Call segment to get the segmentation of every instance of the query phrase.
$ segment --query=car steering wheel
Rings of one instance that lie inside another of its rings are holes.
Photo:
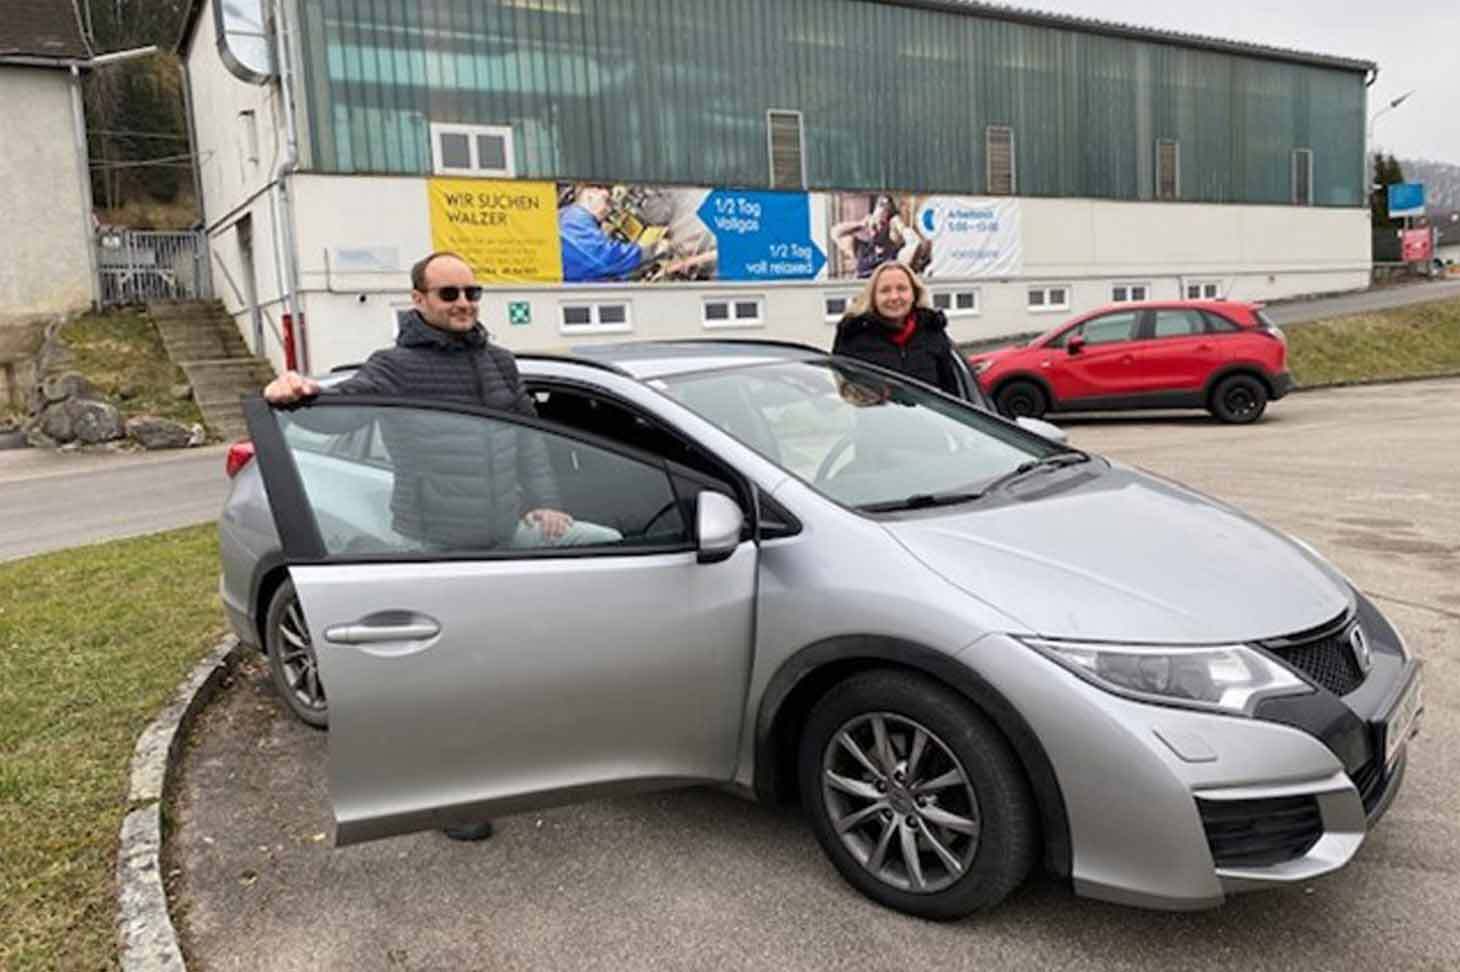
[[[817,484],[825,482],[831,478],[834,465],[853,443],[853,437],[849,434],[845,434],[832,446],[818,466],[814,476],[813,482]]]

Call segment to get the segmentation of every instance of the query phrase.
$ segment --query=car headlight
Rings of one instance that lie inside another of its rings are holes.
[[[1144,701],[1249,715],[1259,700],[1271,696],[1309,693],[1312,687],[1287,668],[1249,646],[1235,644],[1191,647],[1098,643],[1022,637],[1021,641],[1106,691]]]
[[[973,375],[978,376],[990,368],[993,362],[989,360],[974,362],[970,362],[969,366]]]

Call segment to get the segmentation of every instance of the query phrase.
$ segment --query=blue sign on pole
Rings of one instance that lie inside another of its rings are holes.
[[[1425,209],[1425,198],[1424,185],[1419,183],[1402,183],[1387,185],[1388,212],[1390,217],[1400,217],[1422,215]]]
[[[826,263],[825,253],[810,236],[809,194],[724,190],[710,192],[696,213],[717,240],[717,279],[746,281],[815,279]]]

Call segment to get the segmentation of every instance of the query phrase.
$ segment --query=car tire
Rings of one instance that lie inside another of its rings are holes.
[[[309,726],[324,730],[328,725],[328,705],[309,631],[292,580],[286,579],[273,594],[266,614],[264,639],[272,681],[276,690],[294,716]]]
[[[1010,418],[1026,417],[1033,418],[1041,418],[1048,409],[1048,402],[1045,394],[1039,386],[1030,381],[1014,380],[1003,386],[998,392],[996,401],[999,412]]]
[[[856,675],[832,688],[811,710],[799,743],[798,765],[801,799],[820,845],[847,882],[881,905],[929,920],[953,920],[998,904],[1026,878],[1036,857],[1038,838],[1035,807],[1021,765],[997,727],[966,698],[927,678],[902,671],[878,670]]]
[[[1247,424],[1257,421],[1265,411],[1268,400],[1268,393],[1262,382],[1250,375],[1240,374],[1222,379],[1214,388],[1210,403],[1210,412],[1223,423],[1236,424]]]

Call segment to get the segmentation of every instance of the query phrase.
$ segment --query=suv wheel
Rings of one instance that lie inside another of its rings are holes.
[[[265,623],[265,639],[270,671],[276,690],[294,715],[308,725],[322,729],[328,725],[328,711],[324,688],[319,676],[318,664],[310,636],[292,580],[286,580],[275,592],[270,602]]]
[[[1246,424],[1256,421],[1264,413],[1268,399],[1266,388],[1258,379],[1249,375],[1232,375],[1220,381],[1213,391],[1210,407],[1212,414],[1223,422],[1234,424]]]
[[[961,696],[928,679],[899,671],[874,671],[852,677],[829,691],[811,710],[799,747],[800,792],[819,842],[844,879],[878,903],[923,918],[949,921],[997,904],[1026,878],[1036,854],[1035,809],[1020,765],[1001,734],[978,709]]]
[[[1039,418],[1046,412],[1048,405],[1045,394],[1037,385],[1028,381],[1017,380],[1009,383],[999,390],[997,397],[997,404],[999,412],[1011,418],[1024,417]]]

